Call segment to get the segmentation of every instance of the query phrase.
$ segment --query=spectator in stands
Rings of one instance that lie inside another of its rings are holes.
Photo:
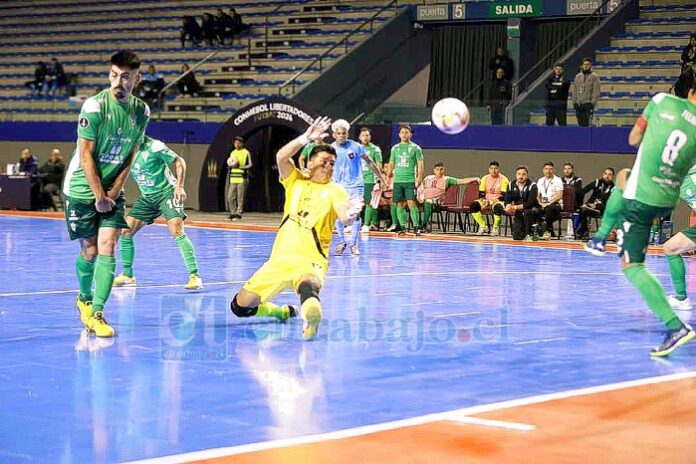
[[[209,13],[204,13],[202,21],[201,26],[203,37],[207,42],[208,46],[212,47],[217,41],[217,27],[215,17]]]
[[[138,96],[147,102],[152,107],[156,107],[158,103],[157,100],[159,92],[164,88],[165,82],[162,74],[156,71],[155,65],[150,65],[147,72],[142,74],[142,78],[140,88],[138,92]]]
[[[504,124],[505,114],[505,109],[511,100],[512,92],[512,87],[511,83],[505,76],[505,72],[503,68],[496,69],[496,77],[491,81],[487,90],[487,99],[486,97],[487,110],[491,115],[491,125],[500,125]]]
[[[674,94],[679,97],[684,98],[688,98],[688,93],[696,76],[696,63],[695,63],[688,67],[687,67],[685,72],[682,72],[674,86]]]
[[[43,90],[47,72],[45,64],[41,61],[37,61],[34,72],[34,79],[25,83],[26,87],[30,88],[32,96],[41,95],[42,90]]]
[[[236,8],[230,8],[229,13],[232,19],[232,31],[233,35],[237,35],[249,29],[249,25],[243,23],[241,15],[237,13]]]
[[[534,239],[534,232],[533,228],[538,222],[541,216],[541,212],[538,201],[538,189],[536,184],[529,178],[527,165],[519,165],[516,170],[516,181],[511,183],[505,196],[505,210],[507,214],[514,214],[512,233],[514,240],[521,240],[530,241]]]
[[[546,126],[554,126],[557,120],[559,126],[567,126],[567,117],[566,119],[568,95],[570,86],[570,81],[566,78],[564,66],[559,63],[554,65],[554,71],[547,80],[545,86],[547,90],[546,115]]]
[[[51,208],[55,211],[59,210],[53,198],[60,196],[60,189],[65,171],[65,167],[60,150],[54,148],[51,153],[50,159],[45,164],[39,168],[39,173],[43,181],[41,189],[43,200],[43,208]]]
[[[184,96],[193,97],[197,96],[201,89],[200,85],[196,79],[193,71],[190,71],[190,67],[186,64],[183,64],[181,70],[181,74],[188,73],[178,81],[177,80],[177,85],[181,95]]]
[[[237,136],[233,139],[234,150],[230,152],[227,162],[229,169],[229,182],[227,194],[228,207],[231,221],[241,221],[244,208],[245,199],[245,195],[248,183],[248,173],[252,166],[252,158],[250,153],[244,146],[244,138]]]
[[[506,78],[511,80],[514,76],[514,63],[511,58],[509,58],[507,50],[503,47],[498,47],[496,50],[495,56],[489,60],[489,68],[492,76],[496,78],[498,68],[503,68]]]
[[[543,167],[543,172],[544,176],[537,181],[538,195],[538,201],[544,221],[543,232],[542,239],[547,240],[554,236],[553,227],[553,223],[560,218],[560,212],[562,211],[563,189],[563,180],[554,174],[555,168],[553,161],[547,161]]]
[[[488,174],[483,176],[480,181],[479,190],[479,199],[474,202],[471,206],[471,210],[472,216],[479,226],[477,235],[482,235],[489,232],[488,226],[486,221],[483,217],[483,213],[489,213],[493,214],[494,219],[492,228],[490,232],[492,236],[499,236],[499,227],[504,209],[504,205],[503,201],[509,185],[509,179],[500,173],[500,166],[498,161],[493,160],[489,163]]]
[[[37,175],[38,171],[38,162],[37,158],[32,155],[29,149],[25,147],[20,153],[19,166],[19,173],[27,175]]]
[[[683,50],[681,55],[681,59],[682,73],[686,72],[694,64],[696,64],[696,34],[691,34],[689,43]]]
[[[229,15],[225,13],[221,8],[218,8],[216,16],[216,23],[218,39],[221,45],[225,45],[225,39],[228,38],[230,39],[230,44],[232,44],[234,36],[233,27],[233,18]]]
[[[46,69],[46,75],[43,86],[45,96],[46,95],[54,96],[59,88],[65,87],[66,83],[66,78],[62,64],[54,57]]]
[[[589,126],[594,110],[596,104],[601,94],[601,84],[598,75],[592,71],[592,61],[588,58],[583,58],[581,71],[576,76],[573,85],[573,104],[578,122],[579,126],[585,127]]]
[[[182,27],[180,35],[181,45],[183,49],[185,47],[185,43],[187,38],[191,40],[193,46],[198,46],[201,40],[202,36],[202,30],[195,17],[191,16],[184,16],[182,19]]]
[[[576,235],[583,240],[589,240],[588,218],[593,217],[601,217],[603,213],[610,194],[614,186],[613,180],[615,175],[614,169],[608,166],[604,171],[601,179],[596,179],[584,187],[581,193],[581,197],[583,202],[580,208],[580,224],[576,231]],[[586,202],[583,200],[588,192],[592,193]]]

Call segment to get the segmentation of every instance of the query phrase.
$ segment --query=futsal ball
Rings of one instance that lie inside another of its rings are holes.
[[[444,133],[452,135],[460,133],[467,128],[470,120],[470,114],[468,108],[464,102],[455,98],[445,98],[438,101],[433,107],[431,116],[432,122],[436,127]]]

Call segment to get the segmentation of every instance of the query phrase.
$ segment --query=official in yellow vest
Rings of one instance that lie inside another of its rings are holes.
[[[244,146],[244,139],[238,135],[234,139],[234,150],[230,152],[227,162],[229,169],[229,183],[227,191],[227,204],[230,214],[229,218],[233,221],[241,220],[243,212],[245,200],[245,196],[248,183],[248,172],[253,166],[250,152]]]

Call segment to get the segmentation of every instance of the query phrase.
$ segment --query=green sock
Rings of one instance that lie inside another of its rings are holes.
[[[667,299],[664,289],[651,273],[648,270],[643,263],[640,263],[623,269],[623,273],[625,274],[629,281],[639,292],[649,307],[667,327],[670,331],[682,327],[682,323],[672,309]]]
[[[486,229],[487,227],[486,221],[483,219],[483,215],[480,211],[471,214],[474,219],[482,229]]]
[[[116,260],[114,256],[98,255],[95,265],[94,277],[95,281],[95,286],[93,304],[94,311],[102,311],[111,291],[114,279],[114,275],[116,264]]]
[[[432,203],[425,201],[423,205],[423,219],[424,225],[426,225],[430,224],[430,220],[432,215]]]
[[[182,256],[189,274],[194,274],[198,275],[198,268],[195,253],[194,247],[192,243],[185,233],[174,239],[179,247]]]
[[[392,225],[399,226],[398,214],[397,212],[398,206],[394,203],[392,203],[391,207],[390,205],[390,210]]]
[[[687,298],[686,281],[686,273],[685,264],[682,255],[668,255],[666,257],[668,261],[671,277],[675,292],[675,297],[679,300],[683,301]]]
[[[75,263],[76,274],[78,278],[80,291],[79,298],[83,301],[90,301],[93,299],[92,284],[93,286],[95,264],[84,259],[81,253],[77,257]]]
[[[502,216],[500,215],[494,214],[493,224],[493,228],[494,227],[498,228],[500,224]]]
[[[128,277],[133,277],[133,264],[135,252],[134,247],[134,241],[133,237],[122,237],[120,241],[120,251],[122,262],[124,276],[125,275]]]
[[[616,186],[612,191],[603,214],[600,227],[594,237],[606,238],[616,226],[618,222],[618,218],[623,201],[623,190]]]
[[[400,225],[402,229],[406,229],[408,224],[407,215],[406,211],[404,207],[397,206],[396,211],[398,220],[398,224]]]
[[[420,228],[420,214],[418,205],[414,205],[414,206],[410,208],[410,212],[411,220],[413,224],[414,228]]]
[[[374,224],[376,217],[376,210],[371,207],[368,204],[365,209],[365,213],[364,224],[365,225],[369,226]]]
[[[258,304],[256,316],[259,317],[280,317],[282,314],[282,307],[275,304],[271,302],[266,302]]]

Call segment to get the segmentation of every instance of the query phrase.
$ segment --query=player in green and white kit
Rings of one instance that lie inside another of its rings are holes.
[[[133,158],[143,138],[150,114],[148,105],[131,94],[142,78],[139,72],[140,60],[133,52],[118,52],[111,57],[111,66],[109,74],[110,87],[84,102],[79,117],[77,146],[66,172],[63,188],[66,219],[70,240],[80,239],[81,250],[76,260],[76,269],[80,290],[77,300],[82,322],[89,331],[100,337],[111,337],[115,333],[103,316],[103,309],[110,294],[114,278],[115,263],[114,252],[121,229],[128,227],[124,217],[125,198],[122,189],[130,169]]]
[[[307,164],[309,159],[309,156],[312,150],[317,144],[322,145],[326,144],[324,140],[320,138],[310,142],[303,148],[299,155],[298,162],[300,170],[304,170],[307,168]]]
[[[183,209],[186,198],[184,183],[186,164],[181,157],[162,142],[146,136],[142,145],[135,157],[131,170],[131,175],[139,187],[141,195],[126,217],[129,229],[122,229],[120,249],[123,267],[123,273],[114,279],[114,286],[136,286],[136,280],[133,274],[133,264],[135,252],[134,236],[143,226],[151,224],[162,214],[166,220],[168,228],[179,248],[189,274],[189,281],[184,287],[189,290],[197,290],[203,287],[202,279],[200,278],[193,244],[185,233],[183,221],[186,217]],[[175,164],[176,178],[171,172],[168,166],[171,162]]]
[[[663,342],[651,351],[651,356],[667,356],[680,346],[696,337],[694,330],[679,319],[672,309],[662,286],[644,265],[645,255],[653,220],[670,214],[678,199],[681,185],[688,172],[696,162],[696,83],[694,83],[687,100],[663,93],[653,96],[629,134],[629,143],[640,148],[623,193],[623,202],[618,222],[617,243],[623,271],[631,284],[635,286],[649,306],[666,326],[667,330]]]
[[[696,249],[696,225],[682,230],[669,239],[663,246],[664,253],[668,261],[673,285],[675,291],[675,295],[670,295],[668,299],[673,309],[678,310],[687,311],[692,309],[692,304],[687,294],[686,275],[686,269],[682,254]],[[696,166],[693,166],[684,180],[680,190],[680,197],[692,210],[696,211]]]
[[[410,126],[402,125],[399,131],[399,135],[401,142],[393,146],[391,150],[389,163],[389,172],[394,174],[394,186],[393,201],[395,205],[395,222],[389,230],[395,230],[400,234],[404,233],[407,228],[408,222],[405,209],[406,204],[408,204],[412,221],[414,227],[415,235],[420,235],[420,218],[419,211],[416,201],[416,189],[421,185],[423,174],[423,155],[421,147],[411,141],[412,133]]]
[[[372,193],[375,183],[382,181],[372,170],[371,166],[365,159],[361,159],[364,182],[364,195],[365,211],[364,224],[362,227],[362,232],[367,232],[378,229],[377,225],[378,214],[377,210],[371,207],[370,204]],[[364,127],[360,129],[359,140],[363,147],[368,157],[376,164],[380,171],[383,169],[383,161],[381,149],[376,145],[371,142],[371,132],[369,128]]]

